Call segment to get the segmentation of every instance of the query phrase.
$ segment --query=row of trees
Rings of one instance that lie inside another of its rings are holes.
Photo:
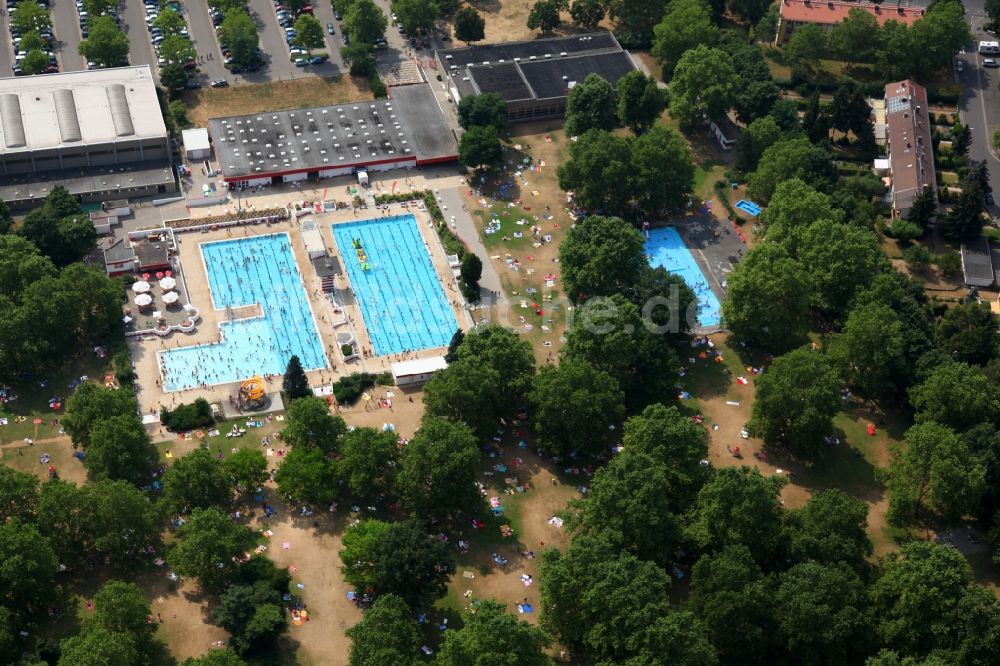
[[[971,38],[962,3],[956,0],[946,0],[932,3],[921,18],[910,25],[890,19],[880,26],[874,15],[862,9],[851,9],[847,18],[828,32],[815,25],[809,24],[798,27],[782,50],[790,66],[807,76],[814,71],[820,59],[832,56],[851,63],[871,63],[889,80],[908,78],[925,79],[950,64],[953,55],[968,44]]]
[[[59,369],[67,360],[97,344],[114,344],[121,339],[121,288],[99,269],[79,262],[95,247],[95,232],[87,217],[82,214],[79,203],[60,186],[55,186],[43,204],[28,214],[14,235],[9,233],[13,224],[5,206],[0,212],[0,285],[0,381],[16,383],[27,369],[41,374]]]

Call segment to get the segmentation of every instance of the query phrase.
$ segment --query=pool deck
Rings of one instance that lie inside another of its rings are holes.
[[[345,364],[335,340],[336,334],[351,331],[362,349],[372,349],[362,315],[356,303],[350,300],[344,304],[348,322],[336,327],[331,323],[338,319],[307,256],[301,236],[301,223],[296,219],[277,224],[252,226],[177,235],[179,260],[184,270],[190,302],[201,310],[201,318],[197,330],[189,334],[175,332],[163,339],[153,336],[131,339],[128,343],[137,375],[138,397],[142,413],[158,413],[161,407],[170,407],[199,397],[226,405],[238,389],[238,382],[164,393],[161,387],[157,351],[216,342],[220,339],[219,323],[224,320],[225,312],[213,309],[206,271],[199,246],[206,242],[277,233],[289,233],[293,252],[331,368],[309,371],[307,375],[312,387],[328,385],[344,375],[359,372],[379,373],[390,369],[390,363],[401,359],[395,355],[355,359]],[[465,330],[472,326],[472,316],[466,311],[455,280],[451,275],[446,256],[427,213],[392,205],[387,212],[375,209],[311,214],[300,219],[316,219],[328,252],[343,262],[333,238],[331,224],[405,213],[414,213],[421,234],[431,253],[433,265],[449,299],[457,322]],[[282,376],[278,375],[267,379],[267,392],[281,391]],[[420,358],[441,355],[443,347],[410,354],[406,358]],[[337,278],[336,285],[341,292],[350,284],[346,274]]]

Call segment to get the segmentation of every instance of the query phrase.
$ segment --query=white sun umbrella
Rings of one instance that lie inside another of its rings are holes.
[[[161,288],[168,291],[173,290],[176,286],[176,280],[172,277],[169,276],[162,278],[159,282]]]
[[[135,282],[132,286],[132,290],[138,294],[145,293],[150,291],[150,285],[147,281],[142,280]]]
[[[153,299],[152,295],[145,293],[137,295],[134,301],[136,305],[140,307],[144,307],[148,306],[152,303]]]
[[[168,292],[162,295],[162,301],[166,304],[172,304],[177,302],[179,298],[178,292]]]

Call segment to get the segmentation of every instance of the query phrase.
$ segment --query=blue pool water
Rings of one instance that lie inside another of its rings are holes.
[[[222,342],[160,351],[160,361],[164,376],[163,387],[169,391],[242,380],[257,374],[283,374],[290,356],[298,355],[305,370],[328,367],[323,347],[292,250],[288,233],[202,243],[200,249],[206,269],[214,308],[220,321]],[[263,316],[229,320],[231,309],[254,304],[260,305]]]
[[[735,205],[735,207],[746,212],[754,217],[758,217],[762,210],[760,206],[753,202],[741,199]]]
[[[364,319],[365,325],[376,355],[446,346],[458,326],[443,286],[436,273],[429,253],[412,215],[400,215],[333,225],[333,234]],[[368,265],[365,270],[354,246],[354,239],[359,239]]]
[[[645,247],[651,266],[664,268],[670,272],[681,276],[685,282],[694,292],[699,304],[698,324],[703,327],[719,325],[721,315],[721,304],[709,285],[708,281],[700,269],[675,228],[667,227],[649,231]]]

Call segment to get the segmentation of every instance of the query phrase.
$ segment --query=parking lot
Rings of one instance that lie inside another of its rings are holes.
[[[86,69],[86,61],[79,53],[79,45],[82,39],[80,28],[79,17],[74,0],[52,0],[50,7],[50,12],[54,34],[58,43],[55,50],[60,66],[60,71],[74,71]]]
[[[0,47],[0,76],[6,77],[12,75],[12,60],[13,56],[11,51],[12,45],[10,40],[9,23],[9,12],[5,1],[1,5],[4,9],[3,14],[0,18],[0,33],[2,33],[3,43]]]
[[[150,65],[153,72],[157,73],[156,60],[150,41],[150,37],[145,24],[144,5],[137,0],[126,1],[121,13],[122,21],[122,29],[128,37],[130,49],[129,58],[131,65]]]

